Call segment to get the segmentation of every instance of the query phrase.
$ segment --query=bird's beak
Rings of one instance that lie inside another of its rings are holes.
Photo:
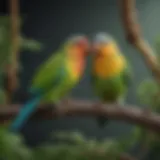
[[[95,44],[92,45],[91,50],[92,53],[96,53],[100,51],[101,50],[101,46],[100,45],[95,43]]]
[[[88,42],[85,46],[84,51],[85,49],[85,54],[87,57],[90,53],[90,44]]]
[[[92,47],[91,51],[92,50],[91,52],[93,53],[91,54],[97,57],[103,57],[103,46],[100,44],[93,44]]]

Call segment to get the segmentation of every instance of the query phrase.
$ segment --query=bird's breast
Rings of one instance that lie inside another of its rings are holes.
[[[125,65],[125,60],[123,56],[121,56],[117,55],[119,56],[109,57],[106,56],[95,58],[93,64],[94,62],[93,67],[93,73],[97,76],[104,78],[108,78],[114,76],[118,74],[124,69]]]
[[[80,79],[84,71],[85,65],[85,61],[83,60],[71,60],[69,61],[68,61],[67,65],[67,69],[71,79],[72,80],[76,82],[77,81]]]

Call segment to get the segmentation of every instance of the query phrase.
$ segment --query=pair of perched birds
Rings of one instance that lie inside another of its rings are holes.
[[[66,97],[73,87],[79,82],[83,75],[85,69],[87,56],[90,55],[92,56],[92,61],[91,82],[93,86],[94,91],[100,98],[103,103],[121,103],[125,98],[131,77],[131,71],[125,58],[121,53],[121,51],[116,42],[111,36],[105,33],[98,33],[94,38],[91,44],[86,36],[82,36],[80,35],[69,38],[60,48],[60,49],[38,68],[33,78],[31,86],[29,91],[34,97],[26,103],[21,109],[19,113],[15,119],[10,126],[10,131],[18,131],[36,109],[37,105],[41,102],[52,102],[57,103],[61,100]],[[97,117],[99,125],[104,126],[105,121],[107,120],[106,117]]]

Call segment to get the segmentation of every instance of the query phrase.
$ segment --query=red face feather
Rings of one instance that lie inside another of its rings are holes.
[[[85,67],[86,61],[85,63],[86,59],[85,61],[87,54],[88,56],[89,47],[89,43],[87,38],[85,37],[79,37],[75,38],[72,42],[69,50],[69,54],[70,60],[69,60],[72,67],[71,66],[72,74],[76,75],[75,76],[75,77],[79,77],[83,74]]]
[[[81,52],[84,56],[88,56],[89,48],[89,43],[87,39],[85,38],[84,38],[80,40],[76,43],[77,48],[81,51]]]
[[[87,38],[88,37],[82,36],[75,36],[69,39],[70,43],[71,41],[70,49],[73,50],[74,50],[75,54],[81,54],[82,57],[83,55],[83,57],[88,55],[89,47],[89,42]]]

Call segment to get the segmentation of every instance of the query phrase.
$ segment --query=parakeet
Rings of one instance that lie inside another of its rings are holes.
[[[105,33],[97,33],[93,39],[92,46],[92,55],[93,53],[92,60],[91,83],[93,87],[93,90],[97,96],[101,99],[102,103],[124,103],[127,91],[130,84],[132,78],[132,74],[131,69],[126,59],[123,55],[118,45],[114,39],[109,34]],[[107,122],[107,118],[102,116],[97,118],[100,127],[104,127],[105,126],[105,122]]]
[[[19,115],[18,115],[10,126],[10,130],[16,132],[14,131],[18,131],[21,127],[27,120],[35,110],[37,105],[41,102],[50,102],[57,103],[68,94],[71,90],[80,80],[83,74],[85,68],[86,60],[88,54],[89,42],[87,37],[82,35],[76,35],[78,36],[73,36],[66,40],[64,43],[57,52],[52,55],[48,60],[37,69],[34,76],[33,77],[29,91],[32,95],[33,98],[26,103],[22,108],[20,111]]]

